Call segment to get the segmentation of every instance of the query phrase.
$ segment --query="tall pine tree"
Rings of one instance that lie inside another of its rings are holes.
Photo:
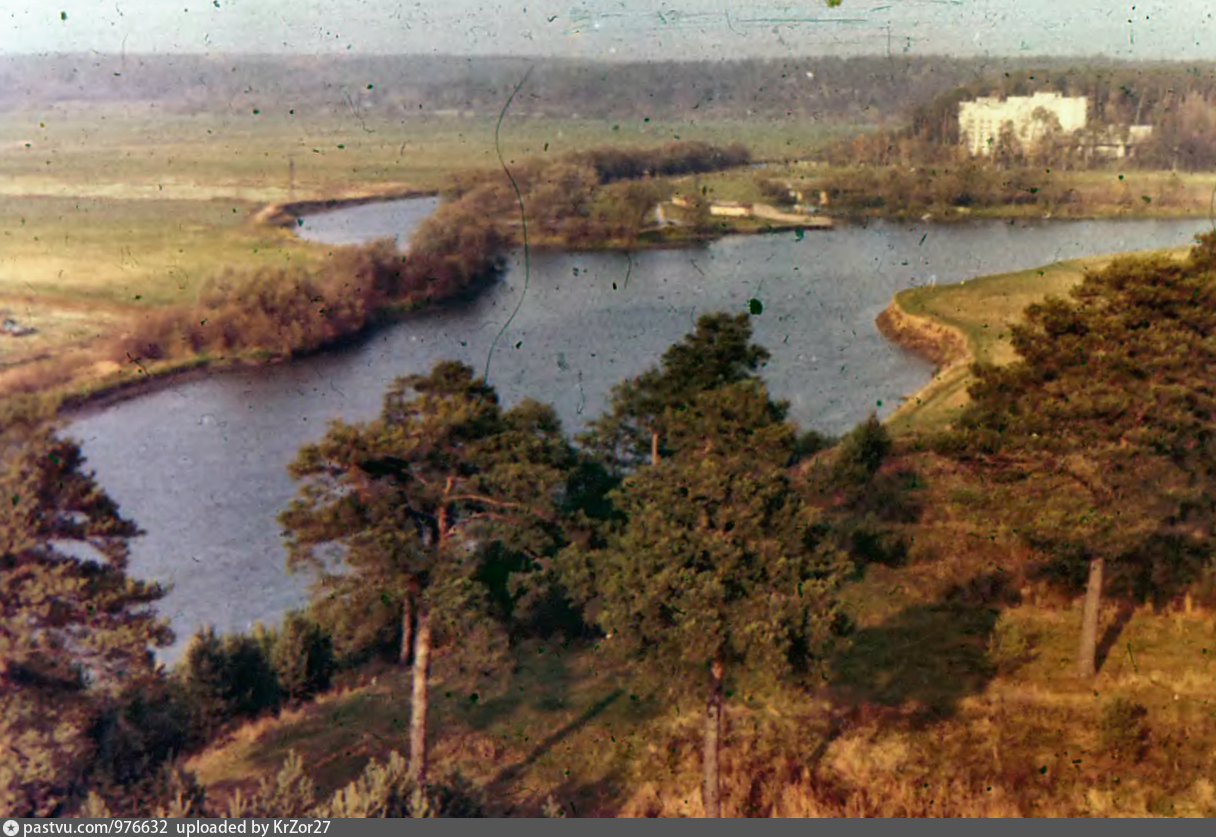
[[[614,387],[610,410],[591,424],[591,429],[580,439],[588,449],[595,452],[616,474],[646,463],[655,464],[664,456],[674,452],[670,431],[682,421],[678,412],[701,392],[755,377],[758,368],[771,357],[767,350],[751,342],[751,325],[749,314],[732,315],[716,313],[700,316],[694,332],[665,352],[658,366]]]
[[[1085,278],[1068,299],[1050,299],[1027,309],[1025,323],[1013,329],[1013,345],[1021,359],[1007,367],[979,367],[971,405],[960,419],[959,430],[971,450],[992,467],[1062,484],[1050,493],[1024,491],[1031,508],[1019,527],[1029,539],[1087,578],[1076,670],[1083,677],[1094,676],[1100,603],[1110,562],[1125,573],[1154,576],[1152,545],[1164,539],[1195,555],[1211,550],[1216,509],[1211,488],[1216,472],[1216,309],[1216,235],[1207,234],[1184,263],[1166,258],[1122,259]]]
[[[493,389],[464,364],[441,361],[429,375],[401,378],[389,389],[379,419],[359,426],[335,423],[321,442],[304,447],[290,470],[302,483],[297,497],[281,518],[289,533],[290,562],[323,568],[321,596],[357,597],[370,589],[399,604],[404,624],[414,623],[412,634],[414,675],[409,769],[416,781],[424,781],[427,765],[427,692],[430,656],[435,632],[462,637],[487,613],[485,589],[478,582],[481,555],[491,543],[532,557],[534,567],[555,551],[562,535],[558,520],[573,453],[551,408],[529,401],[503,411]],[[345,569],[326,569],[326,547],[343,546]]]
[[[846,556],[816,539],[813,515],[790,485],[786,469],[796,441],[781,404],[773,404],[760,381],[742,381],[702,392],[661,418],[676,453],[627,477],[613,498],[624,519],[602,547],[573,547],[562,556],[571,588],[582,595],[591,616],[626,656],[662,675],[688,679],[708,675],[704,748],[704,800],[707,817],[721,816],[718,767],[724,682],[730,671],[746,667],[773,677],[810,672],[832,637],[836,614],[835,592],[850,570]]]

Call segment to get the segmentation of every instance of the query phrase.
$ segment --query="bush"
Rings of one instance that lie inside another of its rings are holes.
[[[287,615],[282,628],[275,639],[270,657],[277,678],[278,686],[284,698],[293,701],[301,701],[328,688],[335,668],[335,660],[332,641],[320,626],[294,610]]]
[[[196,635],[187,652],[180,671],[191,709],[193,730],[205,740],[210,738],[226,723],[240,717],[251,717],[269,709],[277,709],[280,703],[280,693],[277,678],[268,658],[263,644],[253,637],[242,635],[230,636],[220,639],[211,627]]]
[[[831,447],[835,442],[834,438],[812,429],[799,434],[795,440],[792,456],[794,464]]]
[[[1115,758],[1137,761],[1142,757],[1147,744],[1149,729],[1146,721],[1147,709],[1144,705],[1125,697],[1119,697],[1105,706],[1101,714],[1099,726],[1101,746]]]
[[[180,683],[158,682],[145,689],[138,689],[109,706],[98,717],[89,732],[94,748],[90,779],[94,785],[105,787],[124,787],[131,786],[156,773],[161,767],[200,742],[191,734],[191,716],[189,700]]]
[[[274,778],[263,778],[257,792],[247,799],[242,796],[239,789],[230,802],[227,814],[228,818],[306,818],[311,816],[317,804],[315,783],[304,773],[303,762],[293,750]]]
[[[372,759],[361,776],[316,809],[314,816],[324,819],[335,818],[469,818],[484,816],[484,800],[477,789],[457,774],[451,774],[442,781],[420,788],[409,778],[406,760],[394,750],[384,765]]]
[[[843,438],[837,447],[832,470],[832,483],[841,488],[862,488],[868,484],[881,467],[891,450],[892,444],[888,433],[875,414],[871,413],[869,417]]]
[[[1018,622],[1010,618],[1007,613],[1001,613],[994,625],[988,640],[986,656],[989,663],[999,674],[1008,674],[1033,657],[1033,643],[1031,638]]]

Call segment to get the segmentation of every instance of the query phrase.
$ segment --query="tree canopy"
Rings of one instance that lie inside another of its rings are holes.
[[[703,314],[698,320],[694,332],[665,352],[657,366],[614,387],[609,411],[593,422],[581,441],[615,470],[627,470],[647,461],[654,463],[677,449],[673,433],[684,421],[681,411],[700,393],[757,376],[757,371],[771,356],[766,349],[751,342],[751,323],[749,314]]]
[[[314,565],[322,570],[321,596],[356,600],[370,592],[397,603],[403,618],[403,656],[411,637],[410,620],[416,620],[414,709],[412,767],[419,779],[425,770],[425,719],[427,664],[432,628],[441,636],[466,636],[482,624],[489,611],[487,589],[480,581],[484,556],[495,545],[530,557],[523,569],[538,569],[561,542],[558,518],[573,453],[551,408],[529,400],[503,411],[495,392],[465,364],[441,361],[429,374],[398,379],[388,390],[379,419],[357,427],[336,421],[321,442],[304,447],[290,470],[302,483],[297,497],[281,517],[288,531],[290,563]],[[340,546],[346,566],[336,569],[326,559],[325,548]]]
[[[1216,389],[1210,373],[1216,366],[1216,235],[1204,234],[1185,261],[1164,257],[1119,259],[1102,271],[1089,274],[1067,299],[1051,298],[1026,310],[1026,322],[1014,327],[1012,340],[1020,360],[1006,367],[979,366],[971,404],[959,422],[958,434],[986,461],[1006,471],[1057,480],[1057,489],[1040,495],[1020,524],[1027,538],[1056,557],[1075,577],[1088,565],[1095,609],[1105,561],[1115,560],[1124,578],[1153,580],[1139,589],[1167,592],[1198,566],[1165,568],[1160,563],[1162,542],[1174,544],[1173,554],[1200,555],[1212,541],[1214,510],[1211,487],[1216,470]],[[1081,672],[1092,671],[1093,647],[1080,649]]]
[[[0,805],[13,816],[53,816],[71,792],[88,747],[83,735],[105,699],[153,674],[152,648],[167,645],[173,636],[151,607],[164,593],[159,586],[132,579],[127,573],[129,541],[140,532],[84,468],[85,460],[76,443],[59,436],[48,411],[9,404],[0,416],[0,558],[0,737]]]

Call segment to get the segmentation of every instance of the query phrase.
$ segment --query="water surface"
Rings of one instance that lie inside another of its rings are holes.
[[[950,282],[1092,254],[1186,244],[1205,225],[1199,221],[1110,221],[1007,223],[995,221],[963,225],[877,223],[822,231],[728,238],[700,249],[615,253],[533,253],[527,277],[517,253],[504,279],[471,304],[417,313],[354,347],[271,368],[222,374],[167,388],[85,415],[71,427],[105,488],[148,533],[134,545],[132,572],[175,585],[161,609],[172,619],[181,641],[205,622],[224,630],[246,629],[257,619],[271,621],[306,599],[306,579],[287,575],[277,516],[295,491],[285,469],[301,445],[320,438],[329,419],[366,420],[377,414],[384,389],[395,376],[428,371],[438,359],[465,360],[487,375],[508,405],[528,396],[553,404],[570,431],[604,408],[612,385],[647,368],[706,311],[746,311],[749,299],[761,300],[764,312],[753,318],[756,339],[773,353],[764,375],[775,395],[790,400],[792,417],[804,426],[839,434],[876,409],[883,416],[930,378],[930,365],[880,337],[873,321],[897,291],[913,285]],[[339,244],[400,234],[434,208],[433,199],[360,206],[307,219],[302,231]]]

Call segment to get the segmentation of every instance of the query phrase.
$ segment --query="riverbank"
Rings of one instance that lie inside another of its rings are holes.
[[[438,189],[428,189],[406,184],[387,184],[381,187],[356,191],[331,197],[272,203],[255,213],[252,220],[255,224],[277,227],[297,227],[302,218],[307,215],[375,203],[438,196]]]
[[[876,326],[886,338],[932,361],[937,367],[932,379],[923,387],[907,397],[886,421],[893,433],[909,434],[946,428],[967,404],[973,363],[1005,364],[1017,359],[1011,343],[1010,327],[1020,320],[1026,307],[1049,296],[1062,296],[1081,282],[1088,271],[1100,270],[1120,255],[1146,255],[1159,252],[1181,259],[1190,249],[1185,248],[1139,251],[1133,254],[1110,254],[1060,262],[1033,269],[984,276],[953,285],[917,287],[899,292],[876,320]]]

